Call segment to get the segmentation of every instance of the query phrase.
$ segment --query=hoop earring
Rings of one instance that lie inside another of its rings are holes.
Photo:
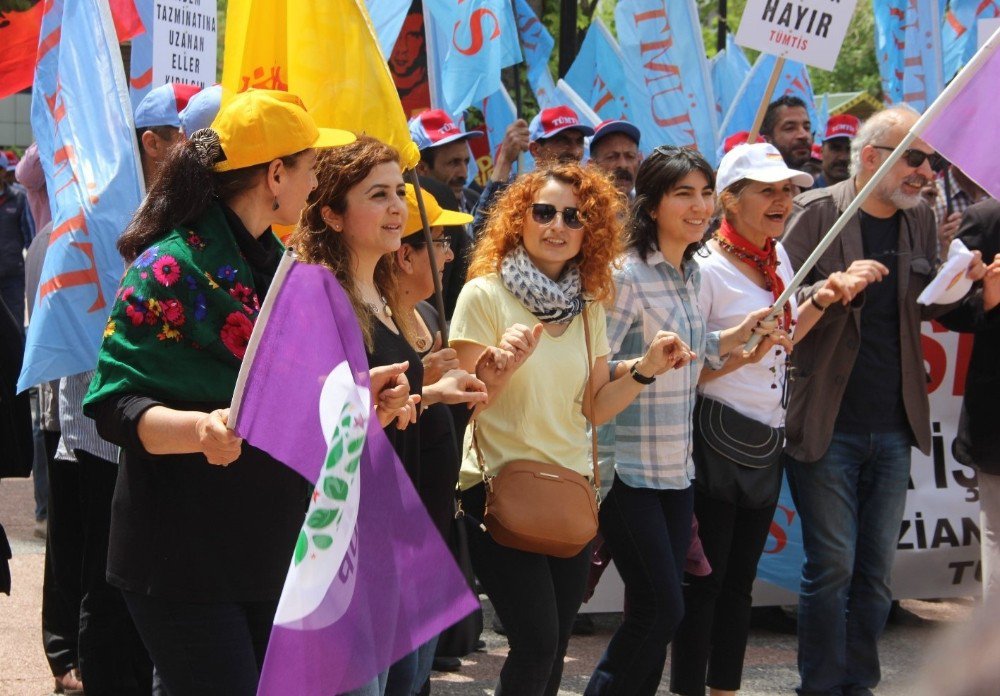
[[[280,208],[280,204],[276,195],[273,200],[272,207],[272,211],[276,211]]]

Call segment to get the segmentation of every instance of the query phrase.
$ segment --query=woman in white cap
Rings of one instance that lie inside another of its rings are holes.
[[[112,306],[95,376],[84,404],[85,413],[96,420],[100,436],[124,449],[113,501],[107,572],[109,582],[120,589],[166,693],[192,695],[255,695],[275,611],[310,492],[301,476],[260,450],[243,442],[228,426],[228,408],[249,337],[280,257],[280,244],[270,231],[273,224],[295,224],[315,183],[316,149],[353,142],[350,132],[318,129],[298,97],[285,92],[253,90],[234,96],[209,129],[198,130],[171,151],[149,193],[117,244],[128,266]]]
[[[732,351],[720,369],[705,369],[701,373],[694,419],[695,513],[704,550],[713,572],[704,577],[686,574],[684,586],[685,615],[673,642],[671,665],[671,691],[687,696],[704,695],[706,684],[713,696],[733,693],[739,689],[750,618],[752,585],[770,527],[780,490],[787,352],[793,347],[785,337],[780,344],[751,360],[740,350]],[[738,145],[723,157],[717,176],[722,222],[698,259],[702,278],[698,301],[709,332],[728,327],[758,307],[772,305],[792,279],[795,272],[779,241],[799,186],[806,189],[814,183],[810,174],[787,168],[778,150],[768,143]],[[850,302],[864,284],[863,278],[835,272],[801,309],[791,299],[778,316],[780,331],[798,341],[806,334],[832,302]]]

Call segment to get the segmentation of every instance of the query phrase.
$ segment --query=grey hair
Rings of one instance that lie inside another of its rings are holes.
[[[883,110],[876,113],[863,123],[851,144],[850,173],[852,177],[856,177],[861,171],[861,151],[868,145],[873,145],[882,140],[885,135],[889,130],[898,125],[908,116],[915,116],[919,117],[919,113],[909,105],[904,103]]]

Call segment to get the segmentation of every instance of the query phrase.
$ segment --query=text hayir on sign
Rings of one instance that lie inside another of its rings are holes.
[[[748,0],[736,37],[737,43],[742,46],[801,62],[827,70],[833,70],[856,4],[856,0]]]

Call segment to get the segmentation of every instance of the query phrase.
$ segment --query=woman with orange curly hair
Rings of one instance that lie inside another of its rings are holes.
[[[473,451],[470,432],[466,433],[459,485],[466,518],[482,520],[486,493],[482,475],[495,476],[508,462],[520,459],[560,465],[588,477],[591,473],[586,420],[597,425],[611,418],[637,396],[642,387],[630,378],[610,380],[604,302],[613,298],[612,263],[620,252],[622,199],[608,179],[595,170],[564,163],[519,177],[496,203],[470,264],[470,279],[459,296],[451,327],[451,341],[462,368],[475,373],[487,386],[488,399],[477,416],[476,439],[482,460]],[[560,558],[506,547],[474,524],[468,528],[473,567],[507,632],[510,650],[495,693],[522,696],[554,696],[558,691],[572,622],[583,599],[590,556],[589,546],[572,558]],[[688,358],[687,347],[674,335],[663,332],[655,336],[645,354],[645,368],[657,375]],[[582,404],[588,374],[594,396],[592,409]],[[585,342],[584,312],[590,329],[592,365]]]

